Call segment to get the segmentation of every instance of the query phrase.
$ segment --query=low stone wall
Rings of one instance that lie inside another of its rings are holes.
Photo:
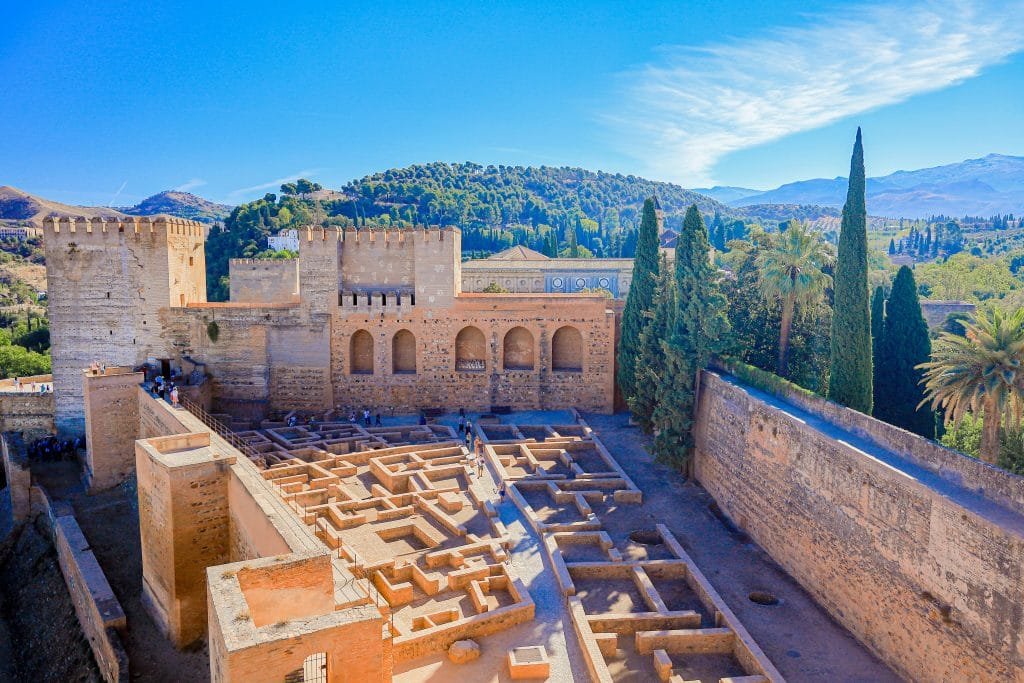
[[[129,663],[117,630],[126,629],[126,617],[72,511],[67,504],[52,504],[41,487],[32,487],[32,497],[35,508],[47,519],[60,566],[82,631],[88,640],[100,672],[108,683],[129,681]]]
[[[901,674],[913,680],[1019,680],[1024,663],[1022,566],[1024,562],[1024,480],[851,410],[776,383],[773,397],[710,371],[703,372],[698,407],[694,474],[729,518],[749,534],[845,626]]]

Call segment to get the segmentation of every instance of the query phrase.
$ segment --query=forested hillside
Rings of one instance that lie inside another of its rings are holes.
[[[666,215],[666,225],[678,228],[687,207],[694,203],[709,216],[719,213],[735,217],[745,213],[675,185],[628,176],[570,168],[501,166],[433,163],[375,173],[332,191],[305,180],[283,185],[281,195],[270,193],[263,198],[234,208],[222,229],[214,227],[207,242],[208,286],[210,299],[221,299],[227,296],[226,280],[228,259],[238,257],[273,256],[266,251],[266,236],[285,228],[302,227],[311,224],[365,226],[458,225],[463,231],[463,252],[483,255],[521,243],[546,254],[586,257],[633,256],[640,213],[645,198],[656,195]]]

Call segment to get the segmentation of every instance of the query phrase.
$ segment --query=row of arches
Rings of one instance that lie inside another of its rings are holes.
[[[533,371],[537,366],[537,345],[534,336],[527,328],[521,326],[512,328],[504,336],[502,346],[503,369],[507,371]],[[567,325],[556,330],[551,339],[551,367],[552,371],[571,372],[582,372],[583,336],[577,328]],[[474,326],[467,326],[458,333],[455,340],[455,370],[463,372],[482,372],[486,370],[487,356],[487,345],[485,336],[481,330]],[[417,370],[416,341],[414,334],[405,328],[393,335],[391,348],[392,374],[415,374]],[[360,375],[374,374],[374,340],[367,330],[357,330],[350,338],[349,359],[349,374]]]

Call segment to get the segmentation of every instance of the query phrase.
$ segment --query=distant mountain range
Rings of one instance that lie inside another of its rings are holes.
[[[1024,213],[1024,157],[991,154],[982,158],[913,171],[901,171],[867,180],[867,206],[869,214],[890,217],[926,217],[932,215],[965,216],[987,216],[1011,213],[1018,215]],[[845,201],[848,180],[842,176],[832,179],[815,179],[789,183],[767,192],[735,187],[717,187],[694,190],[736,208],[767,204],[809,204],[841,208]]]
[[[554,222],[558,216],[580,210],[597,221],[609,210],[638,213],[644,197],[656,192],[670,221],[680,221],[687,205],[696,202],[703,212],[767,222],[796,218],[812,221],[838,216],[847,195],[847,178],[815,179],[789,183],[768,191],[732,186],[719,186],[689,190],[673,184],[576,168],[493,166],[435,163],[379,172],[348,183],[338,191],[327,189],[306,197],[320,199],[327,206],[336,202],[338,211],[357,210],[363,218],[389,212],[398,217],[413,209],[418,221],[457,222],[480,220],[495,227],[517,222]],[[941,214],[951,216],[990,216],[996,214],[1024,214],[1024,157],[991,154],[983,158],[914,171],[900,171],[881,177],[867,178],[867,209],[872,216],[917,218]],[[9,186],[0,186],[0,220],[40,224],[47,215],[87,217],[166,214],[207,222],[222,221],[234,208],[186,192],[162,191],[131,207],[78,207],[51,201]]]
[[[10,186],[0,186],[0,221],[39,224],[48,216],[124,218],[129,215],[147,216],[165,214],[206,222],[222,221],[230,212],[232,207],[210,201],[186,192],[166,191],[153,195],[134,206],[121,208],[74,206],[52,201]]]

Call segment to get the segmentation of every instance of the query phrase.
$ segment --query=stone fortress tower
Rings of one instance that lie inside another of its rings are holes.
[[[44,220],[44,233],[57,427],[61,432],[77,434],[84,430],[83,385],[82,372],[95,359],[107,365],[136,366],[149,359],[169,358],[173,355],[163,334],[162,309],[182,308],[206,300],[204,233],[202,224],[178,218],[160,216],[118,220],[51,218]]]

